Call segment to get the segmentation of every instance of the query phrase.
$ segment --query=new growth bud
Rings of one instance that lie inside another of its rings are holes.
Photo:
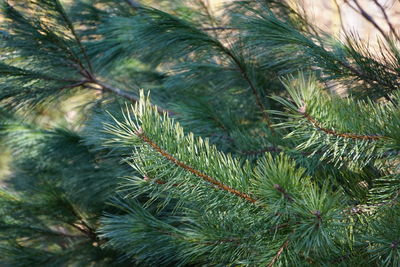
[[[306,115],[306,106],[304,105],[300,107],[299,106],[298,112],[304,115],[305,113]]]

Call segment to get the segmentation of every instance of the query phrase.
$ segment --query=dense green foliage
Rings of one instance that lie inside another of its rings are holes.
[[[205,1],[147,1],[149,7],[130,0],[79,0],[63,3],[58,0],[1,0],[0,49],[0,147],[6,147],[11,157],[5,186],[0,189],[0,266],[362,266],[400,266],[400,208],[398,202],[400,186],[400,111],[399,107],[400,41],[394,32],[385,34],[380,43],[380,53],[375,53],[353,33],[338,40],[314,26],[284,1],[236,1],[225,6],[222,14],[215,15]],[[346,95],[336,94],[339,88],[346,88]]]

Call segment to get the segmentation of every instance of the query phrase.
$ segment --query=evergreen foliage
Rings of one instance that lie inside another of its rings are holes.
[[[319,29],[285,1],[236,1],[225,6],[222,16],[213,14],[206,1],[146,1],[148,6],[136,1],[78,0],[67,3],[57,0],[1,0],[0,47],[0,141],[11,153],[10,174],[0,192],[0,266],[362,266],[398,266],[400,262],[399,164],[400,138],[399,79],[400,71],[400,40],[396,32],[383,33],[378,54],[352,32],[339,39]],[[337,94],[338,88],[346,88],[346,95]]]

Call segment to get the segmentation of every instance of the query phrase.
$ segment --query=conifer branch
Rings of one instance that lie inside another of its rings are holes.
[[[60,13],[65,22],[70,30],[78,46],[88,65],[90,71],[93,72],[93,68],[90,61],[85,48],[84,47],[80,39],[75,30],[75,28],[71,20],[70,20],[63,7],[59,0],[56,0],[57,6],[59,7]],[[80,61],[79,63],[83,69],[84,68]]]
[[[289,245],[289,241],[287,241],[289,240],[285,241],[276,254],[272,259],[270,263],[266,266],[270,267],[274,267],[273,266],[279,259],[281,255],[288,246]]]
[[[294,201],[294,200],[288,192],[287,194],[287,191],[278,184],[274,184],[274,186],[273,187],[284,196],[284,198],[291,202]]]
[[[135,132],[136,135],[142,140],[149,145],[162,156],[176,165],[188,171],[193,174],[214,185],[221,190],[226,191],[248,201],[248,202],[255,203],[258,201],[249,195],[232,188],[201,172],[189,166],[175,158],[171,155],[162,149],[145,135],[143,132]]]
[[[76,82],[76,83],[64,86],[65,87],[60,88],[60,90],[68,88],[73,88],[81,86],[83,86],[90,89],[96,90],[100,90],[104,92],[110,92],[114,94],[124,98],[134,103],[138,102],[139,98],[138,97],[127,92],[117,87],[112,86],[106,83],[99,80],[94,74],[89,71],[85,69],[84,70],[79,72],[86,78],[84,80]],[[166,109],[161,108],[160,106],[154,105],[157,109],[158,113],[162,114],[165,113],[171,115],[175,114],[171,111]],[[95,85],[99,87],[96,87],[91,85]]]
[[[103,91],[106,91],[111,92],[117,95],[127,99],[132,102],[138,102],[139,100],[139,98],[133,95],[132,95],[125,91],[117,87],[115,87],[100,81],[96,78],[94,78],[92,82],[97,85],[100,86]]]
[[[59,91],[60,89],[60,91],[65,89],[74,88],[82,86],[83,86],[88,82],[85,80],[81,81],[80,81],[73,84],[66,85],[58,89]]]
[[[362,7],[358,1],[359,0],[352,0],[355,4],[358,7],[356,8],[347,2],[349,2],[349,0],[345,0],[345,3],[348,3],[350,7],[361,15],[377,29],[388,42],[389,38],[385,32],[374,19],[371,15],[367,13],[363,7]]]
[[[385,19],[385,20],[389,27],[392,33],[396,38],[399,42],[400,40],[400,38],[393,25],[391,22],[385,9],[382,5],[381,3],[380,3],[376,0],[372,0],[379,8]]]
[[[125,98],[134,103],[139,101],[139,99],[138,97],[127,92],[117,87],[112,86],[106,83],[100,81],[96,78],[94,78],[94,80],[92,82],[99,86],[100,86],[103,91],[108,91],[113,93],[124,98]],[[166,113],[170,115],[174,115],[175,114],[171,111],[160,107],[160,106],[152,104],[152,106],[156,107],[157,110],[159,114],[161,114]]]
[[[69,223],[68,224],[82,233],[92,240],[96,241],[100,240],[96,233],[95,229],[94,229],[88,225],[84,219],[75,208],[72,205],[68,208],[70,208],[70,211],[74,216],[77,220],[77,222]]]
[[[117,95],[127,99],[132,102],[137,102],[139,101],[138,97],[127,92],[117,87],[112,86],[106,83],[102,82],[97,78],[93,72],[92,64],[81,41],[79,37],[76,33],[73,25],[64,11],[60,5],[60,7],[62,10],[62,14],[65,20],[68,24],[75,39],[78,45],[88,64],[89,69],[87,69],[81,62],[77,62],[79,66],[75,66],[79,68],[79,73],[86,79],[77,83],[65,86],[60,89],[79,87],[77,86],[82,86],[86,85],[87,88],[96,89],[87,84],[91,83],[95,84],[100,87],[102,91],[106,91],[111,92]],[[156,106],[159,113],[161,114],[165,112],[169,114],[173,113],[158,106]],[[134,1],[129,1],[133,4]]]
[[[157,179],[153,179],[146,176],[142,179],[145,181],[155,181],[153,182],[159,185],[163,185],[167,184],[167,182]],[[180,186],[182,184],[173,184],[174,187]]]
[[[356,68],[350,64],[343,60],[338,59],[337,62],[339,64],[348,70],[354,75],[358,77],[358,78],[367,82],[370,84],[376,83],[380,83],[385,82],[380,79],[375,77],[371,77],[371,76]],[[387,86],[389,86],[391,90],[397,90],[397,88],[390,84]],[[390,98],[387,96],[384,97],[390,101]]]
[[[302,114],[304,118],[308,120],[311,124],[319,130],[327,134],[335,136],[349,139],[366,140],[374,140],[374,141],[383,139],[386,136],[376,135],[367,135],[348,133],[339,133],[333,130],[323,127],[320,122],[319,122],[306,112],[301,111],[298,111]]]
[[[337,63],[339,64],[348,70],[354,75],[358,77],[359,79],[364,81],[370,84],[374,84],[376,83],[380,84],[384,84],[389,87],[391,91],[394,91],[398,89],[398,88],[389,83],[389,84],[385,81],[377,77],[369,75],[358,69],[354,67],[345,61],[343,60],[337,59]],[[389,100],[387,101],[392,101],[388,95],[384,95],[385,99]]]
[[[266,109],[263,104],[260,96],[258,93],[256,88],[249,76],[245,68],[238,58],[228,49],[226,47],[222,46],[222,48],[225,54],[233,60],[233,61],[237,66],[239,71],[244,79],[248,84],[256,100],[256,103],[260,109],[262,115],[266,121],[269,128],[273,131],[271,118],[270,117],[267,112]]]
[[[340,27],[344,32],[346,31],[344,27],[343,17],[342,13],[341,8],[337,0],[335,0],[333,1],[337,10],[339,18],[340,23]]]

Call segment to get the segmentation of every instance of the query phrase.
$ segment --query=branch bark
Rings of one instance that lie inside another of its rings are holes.
[[[289,240],[285,241],[283,245],[280,248],[276,254],[272,259],[270,263],[269,262],[268,267],[272,267],[279,259],[281,255],[288,246],[289,245],[289,241],[287,241]]]
[[[379,135],[370,135],[364,134],[366,135],[361,134],[347,133],[339,133],[333,130],[323,127],[320,123],[307,113],[303,112],[304,113],[301,113],[305,119],[306,119],[314,126],[319,130],[324,132],[327,134],[349,139],[366,140],[371,140],[376,141],[385,138],[385,136]]]
[[[170,154],[163,150],[156,144],[151,140],[142,132],[136,132],[136,135],[161,155],[168,160],[174,164],[184,169],[210,183],[214,185],[219,189],[226,191],[239,197],[247,201],[255,204],[258,201],[249,195],[232,188],[218,181],[214,178],[197,170],[182,162],[177,159]]]

